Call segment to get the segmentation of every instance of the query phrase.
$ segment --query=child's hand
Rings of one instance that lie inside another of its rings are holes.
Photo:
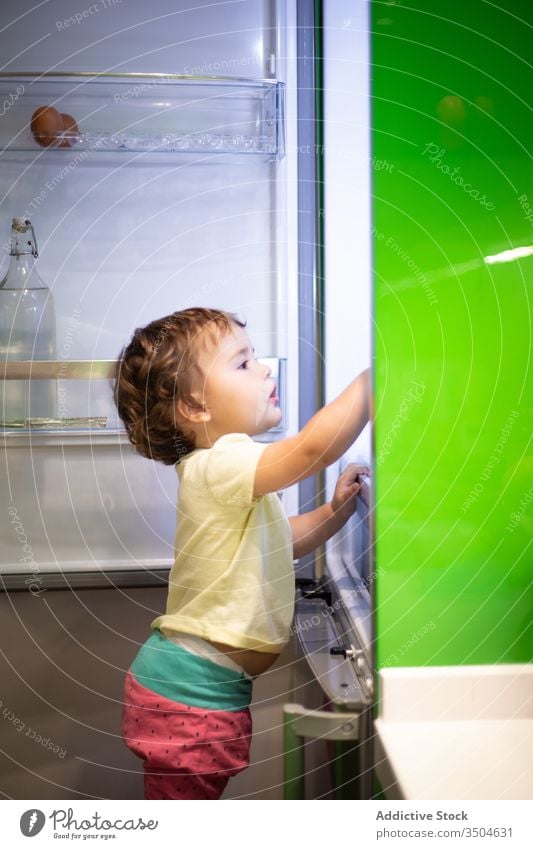
[[[345,522],[351,517],[355,510],[356,504],[356,498],[362,484],[356,479],[360,475],[370,476],[371,472],[370,468],[364,465],[350,463],[339,477],[337,482],[331,504],[334,514]]]

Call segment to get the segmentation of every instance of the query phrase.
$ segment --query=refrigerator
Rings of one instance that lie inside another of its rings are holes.
[[[137,456],[129,444],[114,411],[109,375],[115,358],[136,327],[188,306],[221,307],[244,318],[258,357],[269,361],[281,389],[282,425],[260,438],[271,441],[296,433],[319,407],[336,396],[371,361],[368,3],[317,4],[308,0],[253,0],[213,4],[176,0],[104,2],[76,11],[67,0],[38,5],[10,0],[2,6],[2,94],[0,187],[5,270],[10,220],[18,215],[32,220],[39,244],[38,271],[50,289],[56,314],[57,359],[45,364],[3,362],[5,379],[53,381],[59,394],[55,425],[5,427],[2,433],[1,661],[3,678],[2,791],[12,798],[142,798],[142,768],[120,740],[120,703],[124,673],[164,603],[175,535],[177,483],[176,470]],[[323,550],[296,563],[297,611],[289,646],[275,666],[256,683],[253,710],[255,732],[250,769],[229,784],[225,797],[247,799],[368,797],[371,793],[370,713],[373,700],[370,597],[375,571],[372,556],[372,482],[366,479],[355,517]],[[281,494],[287,514],[309,510],[331,496],[336,479],[348,461],[372,463],[369,426],[346,455],[325,474]],[[61,146],[38,144],[29,117],[43,106],[75,118],[75,137]]]

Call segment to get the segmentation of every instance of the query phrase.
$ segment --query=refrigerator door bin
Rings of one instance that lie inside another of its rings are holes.
[[[363,653],[354,633],[346,631],[346,627],[339,617],[341,603],[339,597],[332,597],[332,603],[328,605],[326,601],[321,599],[298,599],[296,606],[294,627],[302,652],[314,675],[332,706],[346,710],[360,710],[371,703],[372,695],[372,679],[368,680],[368,667],[361,660]]]
[[[373,530],[373,500],[371,479],[361,476],[362,486],[357,498],[356,511],[342,530],[327,543],[325,582],[336,594],[339,600],[339,616],[343,619],[345,632],[351,632],[361,652],[359,663],[365,666],[365,675],[372,679],[372,647],[371,592],[377,571],[374,559]],[[341,463],[340,470],[344,469],[347,463]]]
[[[302,595],[297,601],[294,629],[301,652],[324,695],[326,711],[309,711],[299,705],[286,705],[284,714],[285,752],[285,799],[305,799],[305,738],[333,740],[334,750],[333,796],[337,799],[369,799],[372,792],[372,717],[374,694],[371,649],[371,608],[369,591],[373,576],[371,482],[363,477],[363,485],[357,500],[356,512],[349,522],[327,545],[325,576],[318,582],[300,582]]]
[[[304,738],[319,739],[334,742],[336,748],[335,761],[334,794],[335,798],[361,798],[357,778],[357,748],[359,737],[359,713],[353,713],[307,710],[298,704],[285,704],[284,709],[284,800],[305,799],[305,761]],[[351,776],[346,768],[348,762],[351,766]]]
[[[352,631],[347,629],[345,619],[341,616],[342,603],[333,590],[330,600],[319,598],[302,598],[297,600],[294,627],[301,653],[307,662],[314,678],[324,692],[324,710],[309,710],[298,704],[285,704],[284,709],[284,799],[306,799],[305,777],[306,773],[305,740],[329,740],[334,747],[332,784],[333,798],[368,798],[368,755],[366,743],[372,699],[372,681],[365,663],[360,663],[363,653]]]

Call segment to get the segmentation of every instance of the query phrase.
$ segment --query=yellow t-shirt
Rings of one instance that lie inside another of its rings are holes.
[[[198,449],[185,456],[177,466],[179,484],[175,563],[170,572],[166,613],[153,621],[150,627],[187,633],[239,648],[275,653],[281,651],[288,640],[294,605],[294,579],[291,529],[277,494],[253,497],[253,486],[256,467],[265,445],[255,442],[246,434],[234,433],[222,436],[210,449]]]

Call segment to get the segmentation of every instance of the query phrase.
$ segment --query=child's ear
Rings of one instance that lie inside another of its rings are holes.
[[[209,421],[211,417],[210,413],[205,404],[196,403],[192,404],[182,399],[178,399],[176,407],[178,413],[185,421],[198,424]]]

